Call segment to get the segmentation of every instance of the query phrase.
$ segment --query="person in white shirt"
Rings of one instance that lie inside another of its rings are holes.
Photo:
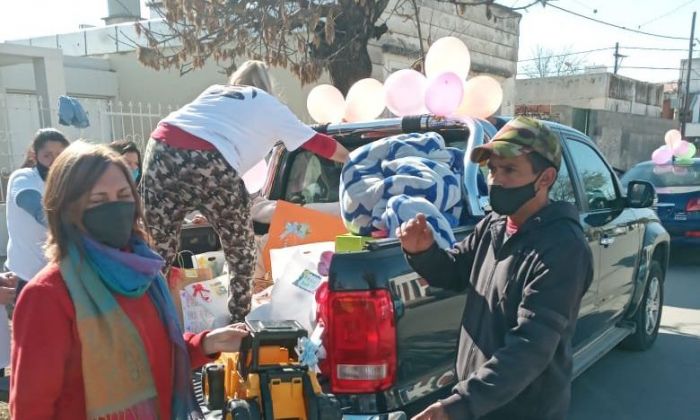
[[[185,216],[198,209],[219,235],[229,268],[229,295],[228,306],[234,322],[243,321],[250,308],[252,275],[255,261],[255,245],[250,209],[250,199],[241,176],[264,158],[277,142],[282,142],[289,151],[302,147],[328,159],[345,163],[349,152],[331,137],[318,133],[303,123],[284,105],[270,94],[271,86],[266,65],[258,61],[245,62],[231,77],[229,85],[212,85],[193,101],[164,118],[152,134],[145,153],[141,187],[147,223],[156,249],[165,260],[168,268],[173,262],[179,248],[180,232]]]
[[[39,129],[36,134],[32,144],[34,159],[33,165],[16,170],[10,176],[7,189],[8,193],[6,204],[7,214],[6,220],[9,238],[7,246],[7,259],[5,265],[7,269],[15,273],[18,278],[17,287],[18,296],[23,286],[37,274],[46,264],[43,248],[47,235],[46,221],[42,203],[44,188],[44,183],[50,167],[56,158],[69,144],[65,136],[58,130],[51,128]]]

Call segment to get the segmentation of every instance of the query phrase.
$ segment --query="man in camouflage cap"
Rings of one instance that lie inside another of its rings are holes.
[[[494,137],[491,142],[474,149],[471,154],[471,161],[479,163],[487,161],[492,154],[504,157],[514,157],[533,152],[537,153],[548,161],[558,170],[561,163],[561,145],[559,140],[551,130],[539,121],[525,117],[517,117],[506,124]]]
[[[578,210],[570,203],[549,201],[548,192],[555,181],[561,162],[561,145],[557,136],[539,121],[518,117],[506,124],[488,144],[474,149],[471,155],[473,161],[489,165],[489,198],[493,209],[465,240],[449,251],[438,248],[422,214],[403,224],[396,233],[412,268],[434,287],[467,292],[456,365],[458,382],[450,396],[430,406],[413,420],[467,419],[500,420],[521,419],[564,420],[568,411],[572,370],[572,338],[582,297],[592,281],[592,256],[579,221]]]

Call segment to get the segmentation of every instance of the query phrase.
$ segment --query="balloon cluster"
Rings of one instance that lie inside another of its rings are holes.
[[[425,58],[425,75],[412,69],[402,69],[391,74],[383,84],[377,80],[369,78],[360,80],[353,85],[345,98],[339,90],[328,84],[316,86],[307,97],[307,108],[312,118],[319,123],[335,123],[343,121],[351,122],[371,120],[377,117],[383,112],[385,107],[396,116],[420,115],[428,112],[441,117],[468,117],[487,118],[497,111],[503,101],[503,92],[499,83],[489,76],[478,76],[467,80],[471,63],[469,49],[460,39],[453,37],[443,37],[432,44]]]
[[[683,140],[680,131],[672,128],[671,130],[667,131],[664,138],[666,144],[654,150],[651,156],[651,160],[658,165],[662,165],[670,163],[675,156],[677,163],[688,163],[695,155],[697,151],[696,147],[693,143]]]

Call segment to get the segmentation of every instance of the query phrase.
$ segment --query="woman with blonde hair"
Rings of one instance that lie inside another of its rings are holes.
[[[238,351],[241,339],[248,333],[242,323],[197,334],[183,334],[161,271],[164,261],[147,244],[142,226],[142,210],[130,171],[120,156],[106,147],[77,142],[66,149],[55,161],[47,179],[44,202],[48,223],[47,256],[50,262],[25,288],[19,298],[14,315],[10,404],[12,417],[19,419],[200,419],[202,415],[194,397],[191,380],[191,370],[202,365],[222,351]]]
[[[326,158],[341,162],[347,161],[348,151],[331,137],[318,133],[303,123],[284,105],[270,94],[271,86],[266,64],[258,61],[250,61],[243,64],[230,78],[231,85],[214,85],[209,87],[192,102],[164,118],[151,135],[144,158],[144,168],[141,184],[145,206],[146,220],[157,249],[168,265],[172,264],[178,251],[181,226],[186,215],[198,209],[219,235],[229,269],[229,310],[234,321],[242,321],[249,310],[251,298],[251,285],[255,256],[255,248],[249,197],[241,176],[263,159],[277,142],[282,142],[289,151],[302,147]]]

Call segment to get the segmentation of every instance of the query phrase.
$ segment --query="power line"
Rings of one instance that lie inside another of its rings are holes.
[[[582,51],[564,53],[552,55],[548,55],[539,57],[535,57],[519,60],[518,59],[518,63],[538,60],[542,59],[563,57],[573,55],[581,54],[585,54],[593,52],[605,51],[615,49],[615,47],[603,47],[605,48],[600,48]],[[619,49],[634,50],[646,50],[650,51],[673,52],[687,52],[687,49],[679,48],[666,48],[644,47],[637,47],[633,46],[629,47],[624,46],[620,46]]]
[[[609,26],[628,31],[644,35],[667,39],[688,41],[688,38],[682,37],[664,35],[651,33],[643,31],[632,29],[626,27],[596,19],[555,5],[547,1],[547,6],[557,9],[562,11],[591,21]]]
[[[638,50],[660,51],[676,52],[677,51],[687,52],[688,50],[685,48],[666,48],[644,47],[626,47],[622,46],[619,48],[623,49]]]
[[[684,7],[694,2],[696,0],[690,0],[676,7],[670,11],[666,13],[652,19],[646,22],[639,25],[638,24],[638,29],[642,28],[641,27],[657,21],[666,17],[674,13]]]
[[[519,59],[518,63],[523,62],[534,61],[549,58],[553,58],[564,57],[572,55],[584,54],[593,52],[604,51],[614,49],[614,47],[607,47],[605,48],[601,48],[583,51],[575,52],[564,53],[555,55],[549,55],[540,57],[536,57],[520,60]]]

